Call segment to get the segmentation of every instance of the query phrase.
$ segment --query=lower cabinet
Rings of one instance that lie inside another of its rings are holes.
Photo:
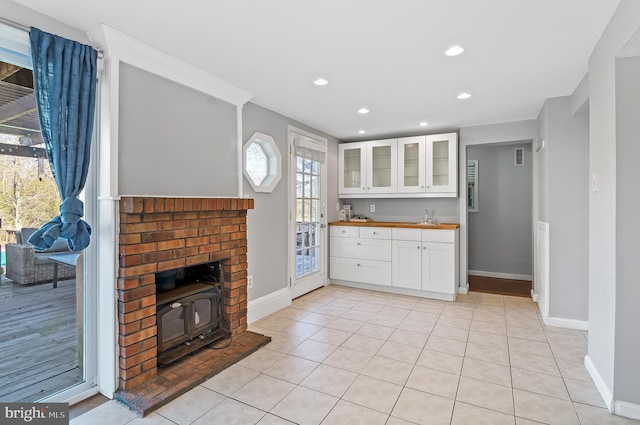
[[[392,276],[391,285],[395,287],[422,290],[422,245],[420,241],[392,240]]]
[[[330,230],[330,279],[348,282],[370,284],[385,286],[387,291],[450,299],[454,299],[457,290],[459,261],[458,250],[459,230],[448,230],[332,226]]]
[[[380,285],[388,285],[391,280],[391,229],[385,228],[365,228],[355,227],[341,228],[333,225],[330,229],[330,277],[334,279]]]
[[[332,257],[330,262],[331,270],[331,278],[335,279],[365,283],[379,285],[389,285],[391,274],[391,262],[348,258]]]
[[[455,248],[453,243],[440,243],[422,242],[422,290],[442,293],[455,294],[458,283],[455,277]]]

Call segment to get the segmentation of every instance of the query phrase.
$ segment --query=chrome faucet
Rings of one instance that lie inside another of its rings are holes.
[[[428,224],[432,223],[431,222],[431,219],[429,217],[428,209],[425,209],[425,215],[424,222]]]

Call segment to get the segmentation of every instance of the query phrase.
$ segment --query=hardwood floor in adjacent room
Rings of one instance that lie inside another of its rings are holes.
[[[469,289],[470,291],[490,293],[505,295],[527,297],[531,296],[532,285],[531,281],[518,280],[468,275]]]

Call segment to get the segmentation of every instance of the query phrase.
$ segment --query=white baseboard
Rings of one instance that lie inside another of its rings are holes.
[[[614,414],[620,416],[638,420],[640,420],[640,405],[632,403],[621,401],[613,401],[614,409]]]
[[[543,316],[543,322],[548,326],[557,327],[588,331],[588,321],[560,318],[547,316]]]
[[[458,289],[458,294],[463,294],[463,295],[468,293],[469,291],[469,285],[468,283],[464,286],[459,286]]]
[[[285,287],[277,291],[254,300],[249,300],[247,304],[247,323],[250,324],[255,322],[290,305],[291,303],[291,295],[289,287]]]
[[[611,391],[599,373],[597,369],[588,355],[587,355],[584,362],[586,368],[601,396],[603,400],[610,412],[612,412],[612,402],[613,400]]]
[[[619,416],[633,419],[640,420],[640,405],[638,404],[622,401],[613,400],[611,391],[602,378],[589,356],[585,356],[585,366],[609,411],[613,414]]]
[[[533,292],[533,289],[531,293],[532,297],[532,300],[538,304],[538,308],[543,321],[546,326],[558,327],[571,329],[588,331],[588,321],[579,320],[562,318],[549,316],[545,310],[543,304],[539,302],[539,296]]]
[[[516,280],[533,281],[532,275],[513,274],[507,273],[492,272],[486,271],[468,270],[468,275],[495,278],[511,279]]]
[[[531,295],[532,301],[537,303],[539,300],[539,295],[534,292],[532,288],[531,293]]]

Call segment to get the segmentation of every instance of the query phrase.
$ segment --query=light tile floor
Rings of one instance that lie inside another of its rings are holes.
[[[477,293],[462,296],[454,303],[390,294],[331,285],[295,300],[292,305],[250,326],[251,330],[272,336],[270,344],[142,420],[112,400],[71,421],[75,425],[261,424],[324,424],[373,425],[377,424],[518,425],[553,424],[568,425],[636,424],[640,422],[610,415],[583,364],[587,348],[587,332],[543,326],[535,304],[530,299]]]

